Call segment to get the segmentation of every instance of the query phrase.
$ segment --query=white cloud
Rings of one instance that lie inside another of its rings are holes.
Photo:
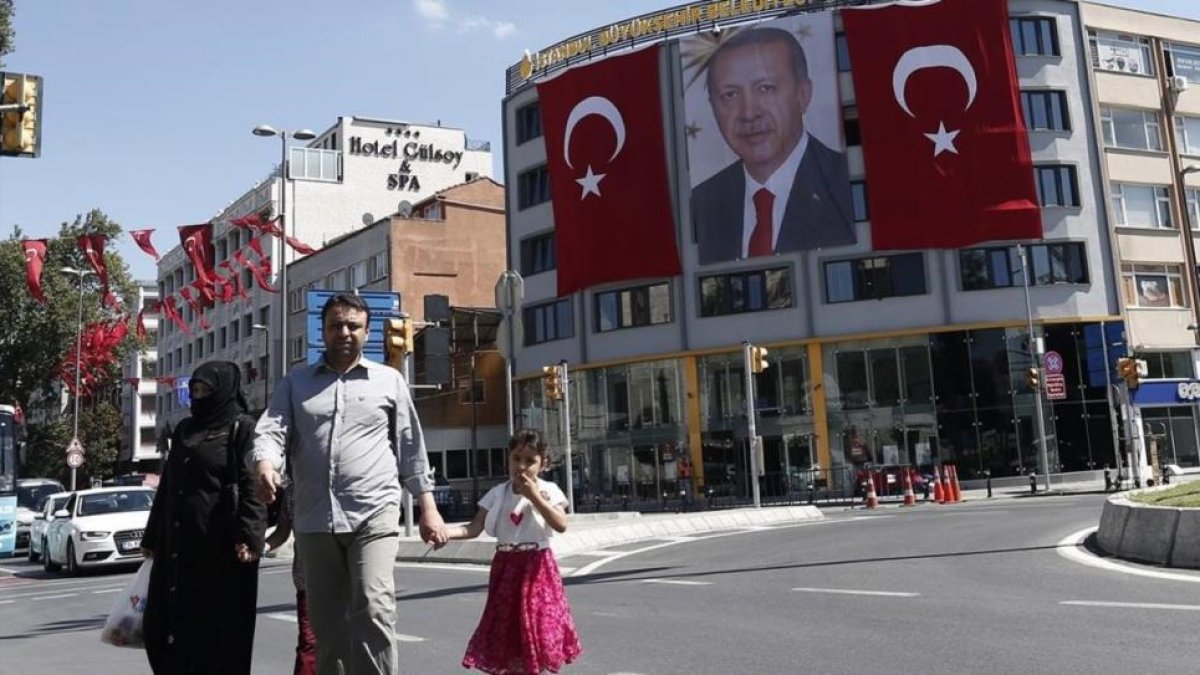
[[[418,14],[432,23],[439,23],[449,19],[449,9],[446,5],[445,0],[413,0],[414,7]]]
[[[497,38],[502,39],[516,32],[516,26],[514,23],[506,21],[496,21],[493,26],[493,33]]]

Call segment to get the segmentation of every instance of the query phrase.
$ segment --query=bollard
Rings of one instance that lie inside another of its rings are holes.
[[[990,500],[993,496],[992,478],[991,475],[990,470],[985,470],[987,497]]]
[[[596,493],[593,498],[595,510],[595,512],[601,512],[601,497],[599,493]]]
[[[1106,466],[1103,473],[1104,474],[1105,492],[1112,490],[1111,470]]]
[[[1031,471],[1029,475],[1031,494],[1037,494],[1037,477],[1036,473]]]

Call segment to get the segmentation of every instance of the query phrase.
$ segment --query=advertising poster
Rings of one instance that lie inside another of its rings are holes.
[[[15,550],[16,534],[16,520],[17,496],[5,496],[0,498],[0,557],[11,556]]]

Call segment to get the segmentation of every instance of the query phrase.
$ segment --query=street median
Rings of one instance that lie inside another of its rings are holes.
[[[1196,508],[1155,506],[1136,502],[1124,494],[1111,496],[1105,504],[1095,542],[1101,550],[1117,558],[1169,567],[1200,569],[1200,509]],[[1164,488],[1151,488],[1156,491]]]

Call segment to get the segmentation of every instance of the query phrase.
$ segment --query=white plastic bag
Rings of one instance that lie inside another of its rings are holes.
[[[152,564],[152,559],[146,559],[127,587],[118,595],[108,616],[101,634],[101,641],[118,647],[144,648],[145,644],[143,626],[143,621]]]

